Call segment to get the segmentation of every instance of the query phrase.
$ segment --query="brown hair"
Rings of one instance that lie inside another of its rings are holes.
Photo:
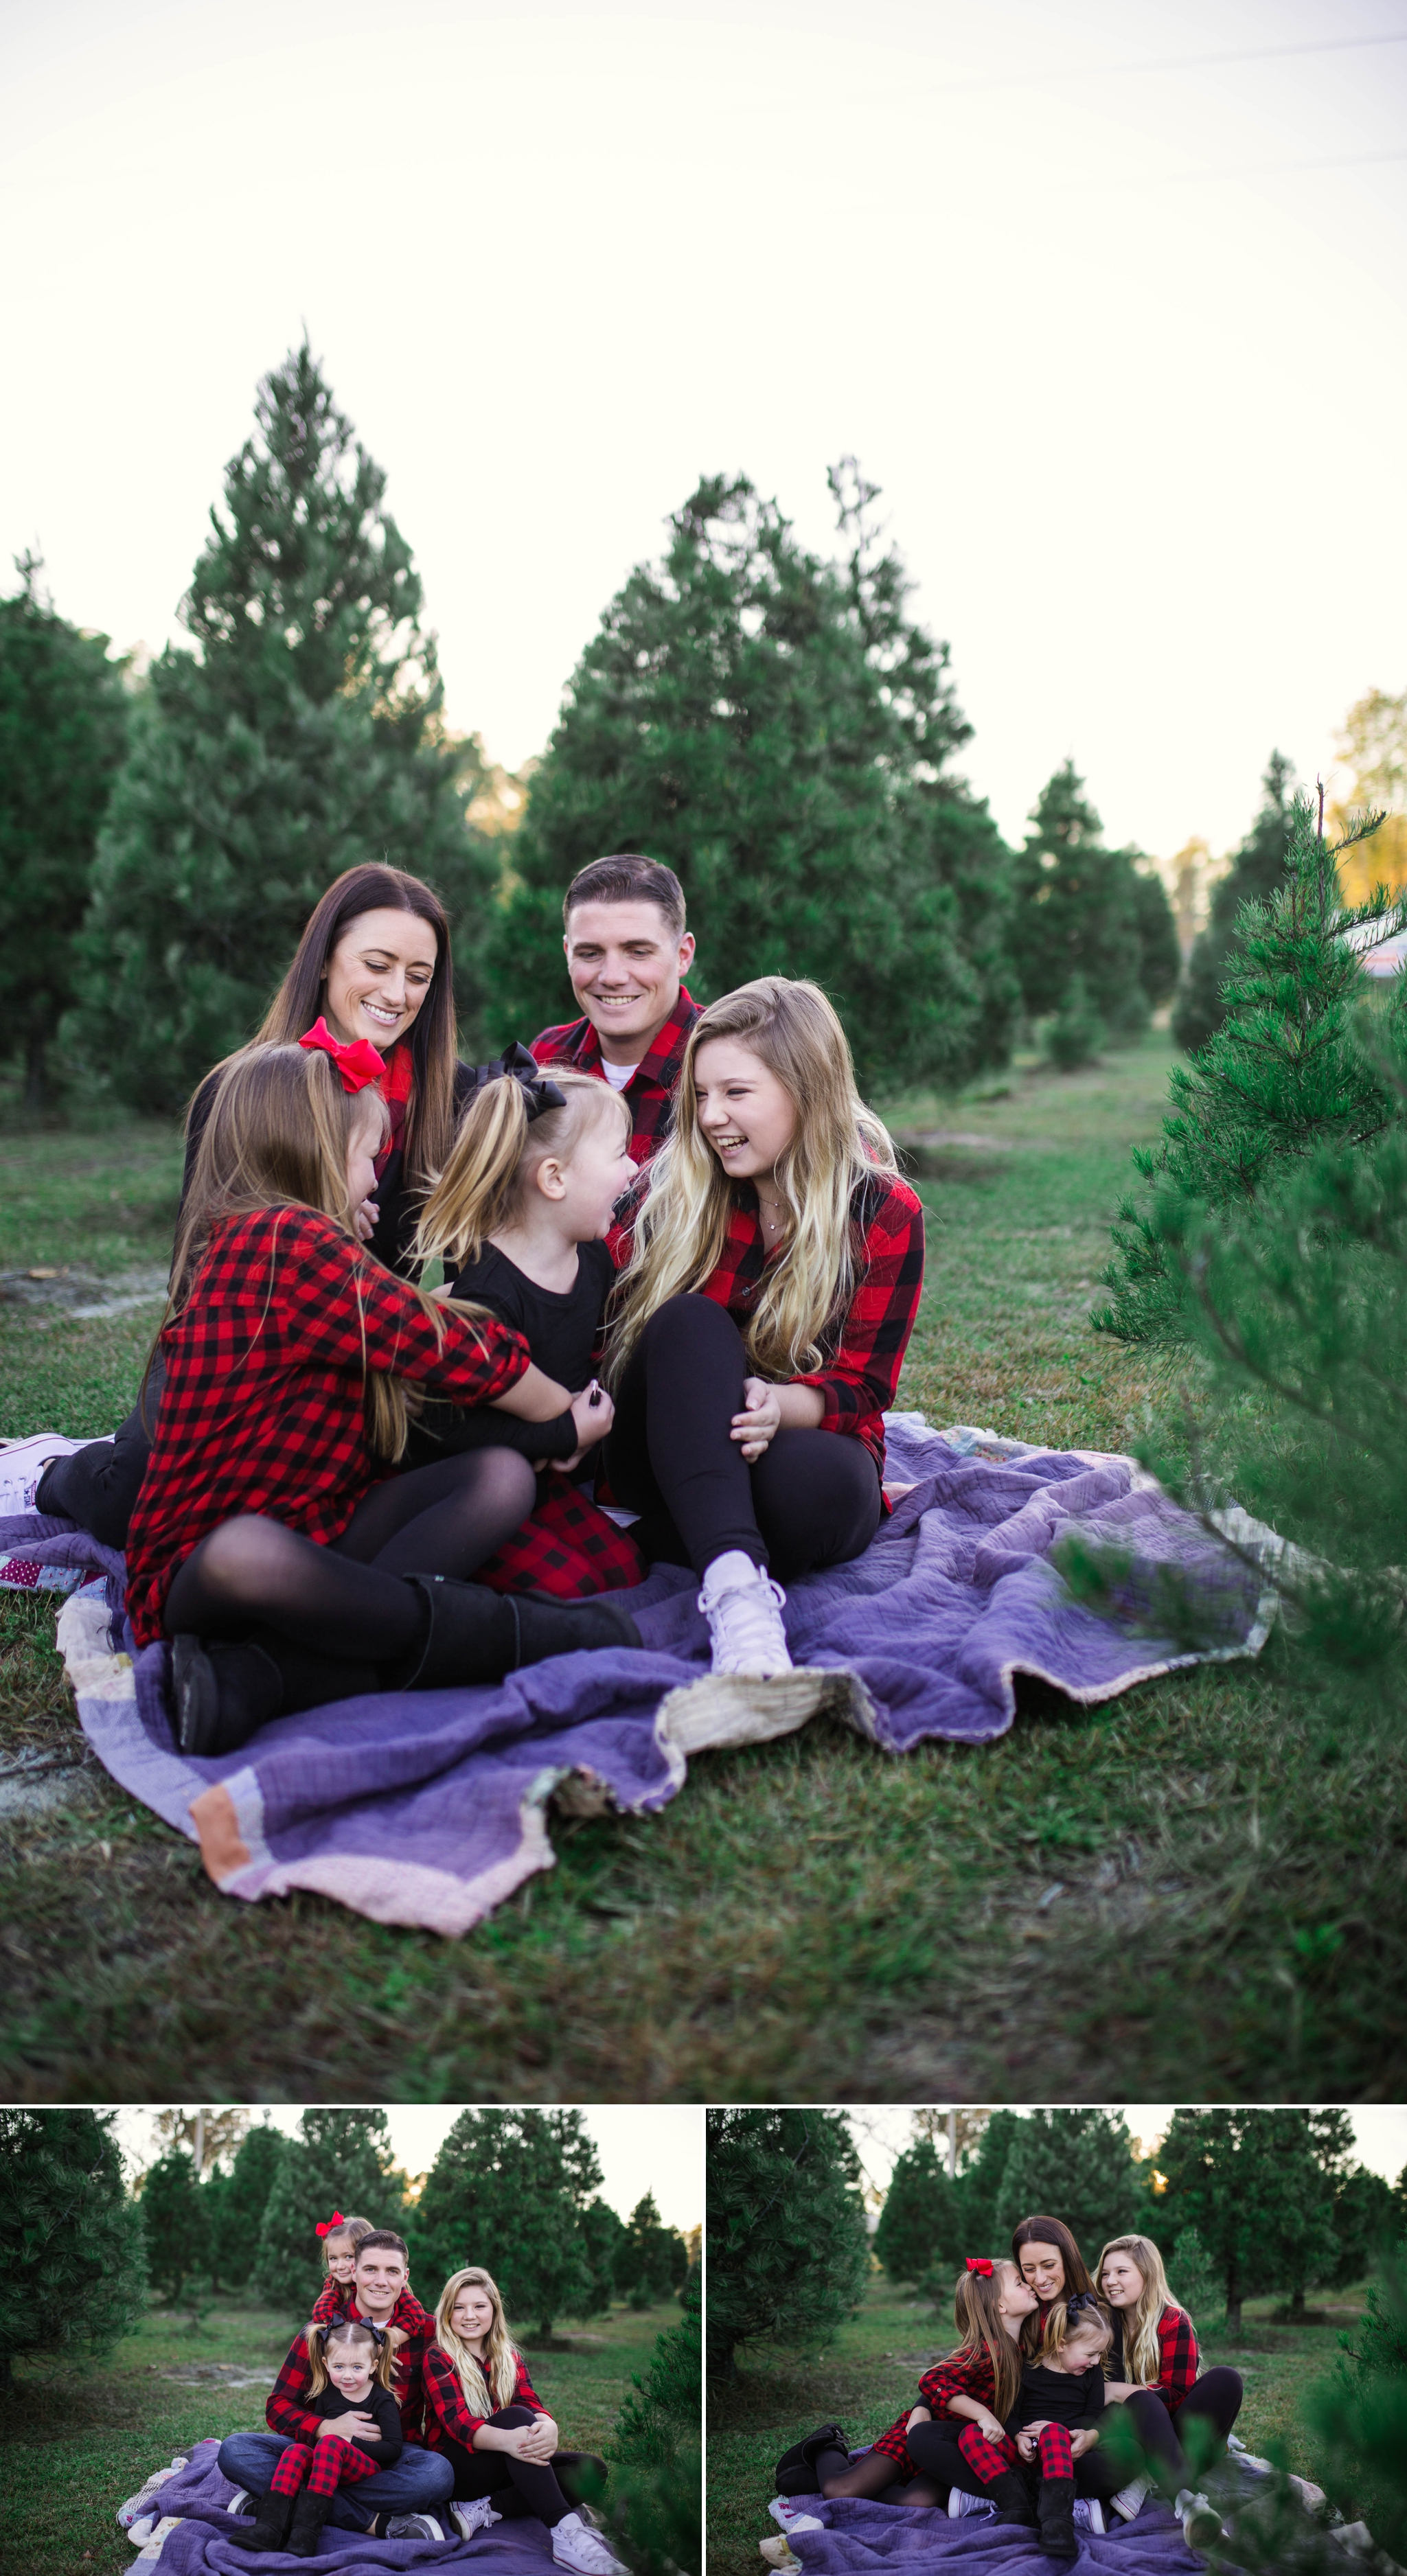
[[[399,2234],[388,2229],[371,2229],[357,2247],[358,2260],[363,2252],[370,2249],[394,2248],[399,2251],[408,2266],[409,2261],[407,2244]]]
[[[1064,2273],[1063,2301],[1080,2292],[1094,2292],[1096,2286],[1090,2276],[1074,2236],[1063,2221],[1041,2214],[1036,2214],[1020,2221],[1011,2234],[1012,2256],[1020,2269],[1020,2253],[1023,2246],[1034,2243],[1053,2245],[1060,2252]],[[1038,2309],[1023,2321],[1022,2335],[1023,2349],[1033,2352],[1043,2337],[1043,2326]]]
[[[679,880],[671,868],[637,853],[625,853],[600,858],[579,869],[569,885],[563,903],[564,926],[568,925],[572,908],[587,902],[620,903],[630,901],[648,901],[659,907],[675,940],[682,938],[686,925],[685,897]]]
[[[1000,2314],[1001,2274],[1017,2268],[998,2259],[988,2275],[966,2270],[957,2280],[954,2305],[954,2321],[963,2340],[945,2360],[975,2361],[985,2349],[994,2377],[993,2414],[1004,2419],[1016,2402],[1021,2383],[1021,2358],[1018,2344],[1007,2331]]]
[[[346,2238],[354,2254],[364,2237],[374,2232],[373,2223],[355,2215],[342,2219],[322,2240],[322,2247],[325,2271],[330,2271],[330,2249],[337,2240]]]
[[[294,1042],[310,1029],[324,1009],[324,988],[330,956],[355,918],[376,909],[396,910],[419,918],[434,930],[437,963],[430,986],[403,1041],[412,1050],[413,1084],[406,1115],[404,1167],[407,1186],[423,1186],[448,1152],[454,1127],[454,1084],[457,1042],[449,919],[440,898],[417,878],[386,863],[363,863],[344,872],[326,890],[311,913],[291,963],[252,1042],[256,1046]]]
[[[538,1165],[552,1157],[567,1159],[586,1125],[610,1113],[620,1125],[623,1146],[628,1142],[631,1124],[628,1103],[605,1082],[567,1067],[548,1066],[543,1074],[564,1092],[564,1107],[542,1109],[530,1120],[524,1086],[510,1075],[485,1084],[468,1102],[447,1161],[428,1194],[416,1231],[412,1256],[420,1266],[441,1257],[458,1266],[478,1259],[484,1241],[510,1222]]]
[[[310,2394],[317,2395],[330,2383],[325,2357],[330,2346],[365,2342],[373,2348],[371,2372],[374,2383],[388,2390],[393,2388],[394,2349],[388,2335],[376,2330],[365,2320],[349,2319],[322,2324],[310,2323],[305,2332],[310,2364]]]

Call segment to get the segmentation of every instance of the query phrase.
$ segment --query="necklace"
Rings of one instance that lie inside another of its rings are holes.
[[[770,1202],[764,1200],[759,1189],[757,1194],[760,1216],[764,1231],[773,1240],[780,1233],[783,1223],[783,1203],[780,1199]]]

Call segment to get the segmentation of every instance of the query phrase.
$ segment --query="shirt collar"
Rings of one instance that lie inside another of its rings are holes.
[[[679,1071],[690,1030],[702,1011],[682,984],[676,1004],[636,1069],[631,1081],[643,1076],[671,1089]],[[599,1032],[588,1016],[584,1019],[582,1036],[574,1052],[576,1063],[584,1070],[600,1072],[603,1061]]]

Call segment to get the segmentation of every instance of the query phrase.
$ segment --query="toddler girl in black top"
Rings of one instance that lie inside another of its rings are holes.
[[[602,1081],[561,1067],[544,1076],[524,1049],[513,1047],[496,1067],[487,1068],[459,1126],[449,1160],[426,1200],[413,1249],[417,1266],[440,1258],[446,1274],[441,1296],[472,1303],[523,1333],[534,1361],[573,1393],[573,1404],[555,1423],[506,1427],[501,1412],[426,1404],[413,1431],[407,1464],[481,1445],[510,1445],[569,1473],[612,1426],[613,1403],[593,1378],[594,1357],[616,1271],[606,1243],[616,1203],[637,1177],[629,1152],[630,1116],[624,1099]]]
[[[1102,2359],[1112,2340],[1111,2328],[1094,2294],[1085,2292],[1057,2305],[1048,2317],[1039,2355],[1023,2364],[1019,2394],[1004,2418],[1005,2432],[999,2443],[974,2420],[963,2427],[957,2442],[963,2459],[997,2505],[999,2523],[1038,2525],[1044,2554],[1068,2562],[1079,2554],[1073,2523],[1075,2458],[1098,2442],[1097,2426],[1105,2408]]]
[[[309,2429],[311,2440],[289,2442],[275,2465],[270,2487],[260,2501],[252,2533],[234,2535],[242,2545],[257,2551],[283,2550],[298,2556],[314,2556],[338,2486],[364,2478],[395,2464],[403,2447],[402,2419],[392,2386],[393,2348],[388,2335],[367,2320],[349,2320],[327,2324],[309,2323],[305,2337],[311,2365],[309,2388],[301,2403],[305,2417],[320,2419],[326,2430]]]

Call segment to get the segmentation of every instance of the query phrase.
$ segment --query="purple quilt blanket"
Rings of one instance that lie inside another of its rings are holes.
[[[928,2576],[951,2570],[953,2576],[1047,2576],[1053,2564],[1043,2553],[1036,2532],[1000,2526],[984,2512],[951,2521],[939,2511],[876,2504],[867,2499],[791,2499],[825,2526],[811,2531],[788,2530],[790,2545],[807,2576]],[[1080,2553],[1071,2566],[1081,2576],[1191,2576],[1206,2563],[1188,2549],[1170,2508],[1149,2498],[1132,2523],[1118,2523],[1104,2536],[1077,2529]]]
[[[85,1534],[30,1512],[0,1520],[0,1559],[88,1572],[59,1614],[58,1635],[86,1736],[119,1784],[199,1843],[212,1880],[246,1900],[308,1887],[377,1919],[462,1934],[554,1857],[545,1818],[550,1799],[569,1812],[653,1811],[679,1792],[694,1753],[786,1733],[826,1710],[894,1754],[932,1737],[982,1743],[1011,1726],[1017,1673],[1040,1675],[1086,1704],[1198,1659],[1131,1623],[1122,1628],[1078,1606],[1049,1560],[1053,1545],[1073,1528],[1124,1547],[1130,1603],[1150,1597],[1159,1564],[1189,1568],[1227,1604],[1225,1655],[1256,1653],[1267,1630],[1258,1581],[1121,1456],[978,1444],[986,1435],[933,1433],[912,1415],[889,1421],[889,1479],[913,1483],[862,1558],[792,1585],[785,1620],[797,1671],[769,1683],[709,1676],[707,1633],[691,1575],[663,1565],[629,1595],[643,1647],[566,1656],[522,1670],[495,1687],[367,1696],[273,1722],[236,1755],[191,1762],[174,1750],[166,1702],[166,1647],[134,1651],[121,1614],[122,1561]]]
[[[211,2439],[194,2445],[187,2468],[174,2474],[151,2498],[151,2510],[180,2518],[161,2546],[158,2562],[162,2576],[250,2576],[262,2566],[290,2569],[295,2563],[281,2551],[272,2558],[253,2557],[232,2535],[250,2530],[248,2518],[232,2516],[225,2508],[234,2491],[217,2466],[218,2441]],[[381,2576],[381,2571],[431,2568],[476,2569],[483,2576],[545,2576],[554,2567],[549,2532],[540,2522],[527,2518],[496,2523],[467,2541],[387,2540],[327,2527],[321,2535],[315,2563],[326,2570],[346,2570],[350,2576]]]

